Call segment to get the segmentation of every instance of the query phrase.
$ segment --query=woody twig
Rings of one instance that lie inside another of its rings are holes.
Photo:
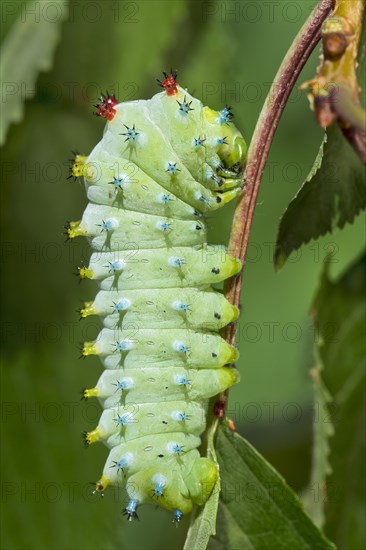
[[[366,163],[366,111],[360,106],[360,87],[357,77],[357,61],[366,1],[362,0],[336,0],[334,13],[324,21],[322,28],[322,40],[323,50],[321,56],[321,62],[313,79],[303,84],[302,88],[310,88],[309,97],[311,106],[320,125],[325,128],[334,123],[338,123],[343,133],[364,163]]]

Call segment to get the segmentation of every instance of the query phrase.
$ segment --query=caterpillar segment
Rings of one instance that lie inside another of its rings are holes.
[[[140,328],[137,324],[114,330],[105,328],[100,332],[97,339],[91,342],[85,342],[82,352],[84,356],[95,355],[99,356],[106,369],[123,368],[135,368],[139,369],[145,366],[169,367],[176,366],[186,366],[194,368],[219,368],[225,365],[234,363],[238,357],[238,350],[229,344],[217,334],[189,329],[164,329],[164,343],[159,337],[161,329],[152,329]]]
[[[242,175],[246,154],[246,143],[232,122],[233,113],[227,105],[218,112],[206,107],[177,83],[177,74],[173,71],[157,82],[164,90],[150,99],[118,103],[114,95],[102,95],[95,114],[107,120],[103,137],[87,158],[76,153],[69,177],[83,176],[89,203],[79,221],[68,222],[65,228],[68,239],[87,237],[93,251],[89,263],[78,268],[79,278],[94,279],[100,288],[94,300],[86,302],[80,310],[80,319],[96,315],[101,318],[104,326],[95,341],[83,343],[81,356],[98,355],[105,369],[94,387],[83,390],[83,399],[98,398],[103,409],[99,424],[83,435],[86,445],[102,442],[109,448],[109,455],[94,492],[101,493],[110,485],[124,487],[129,499],[123,514],[131,521],[136,518],[139,505],[148,503],[158,505],[172,512],[174,521],[178,522],[196,505],[204,505],[213,489],[218,475],[216,463],[200,455],[201,435],[205,432],[209,399],[238,382],[240,376],[234,365],[239,353],[219,335],[218,331],[238,318],[239,312],[213,285],[237,274],[241,268],[240,261],[229,254],[224,246],[208,244],[204,215],[235,199],[242,189]]]
[[[171,289],[144,289],[124,291],[100,291],[93,302],[86,302],[80,312],[80,317],[85,318],[92,315],[97,315],[101,317],[105,327],[111,329],[121,328],[123,324],[135,323],[141,326],[147,326],[158,329],[170,327],[199,329],[217,331],[237,319],[239,315],[239,309],[231,304],[221,293],[212,290],[208,287],[195,288],[191,287]]]
[[[162,247],[157,254],[155,249],[139,249],[138,243],[131,243],[129,249],[111,252],[98,252],[92,254],[88,266],[80,267],[80,278],[95,279],[102,290],[115,290],[144,288],[193,287],[218,283],[238,273],[241,268],[240,261],[228,254],[225,246],[211,245],[204,245],[196,247]]]

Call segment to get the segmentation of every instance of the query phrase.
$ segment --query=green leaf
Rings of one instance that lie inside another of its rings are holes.
[[[217,438],[216,450],[220,466],[222,492],[220,496],[219,512],[217,522],[217,535],[211,539],[209,546],[210,550],[233,549],[241,549],[269,550],[287,548],[292,550],[313,549],[330,549],[334,547],[322,534],[306,515],[298,498],[275,469],[246,441],[237,434],[224,427],[220,427]]]
[[[330,449],[329,464],[331,471],[326,479],[327,491],[327,500],[325,504],[325,532],[342,548],[365,548],[366,544],[364,525],[366,496],[364,466],[366,459],[364,437],[366,425],[365,378],[366,343],[365,339],[366,327],[365,315],[366,303],[366,254],[335,282],[330,281],[327,264],[322,274],[321,283],[313,305],[316,326],[319,337],[317,352],[321,362],[321,382],[333,401],[331,412],[334,428],[334,436],[327,442],[320,442],[324,450],[328,444]],[[319,449],[313,468],[318,468],[324,457]],[[323,433],[324,438],[329,434]]]
[[[195,508],[192,514],[190,526],[184,546],[184,550],[204,550],[206,549],[211,536],[215,535],[216,520],[218,509],[221,485],[219,476],[210,497],[203,508]],[[207,446],[207,457],[214,461],[219,469],[219,466],[214,445],[214,438],[217,426],[217,419],[209,427],[205,435],[205,440],[203,444]]]
[[[274,259],[276,269],[281,269],[291,253],[296,250],[302,245],[331,231],[336,226],[342,229],[346,223],[352,223],[355,217],[366,205],[366,189],[363,164],[346,140],[337,125],[333,125],[328,131],[321,146],[313,167],[304,183],[285,211],[280,222]]]
[[[326,498],[326,476],[331,474],[332,470],[329,461],[330,448],[329,439],[334,433],[333,425],[331,420],[330,411],[333,405],[331,396],[324,384],[321,375],[323,368],[319,354],[316,353],[317,358],[316,365],[311,371],[314,385],[314,415],[312,468],[310,484],[306,492],[303,497],[303,501],[307,512],[314,522],[319,528],[323,527],[325,520],[324,505]]]
[[[343,228],[346,223],[352,223],[355,217],[366,205],[366,190],[364,166],[359,158],[345,139],[337,124],[333,124],[325,135],[314,164],[307,178],[291,202],[281,218],[274,257],[274,263],[277,270],[281,269],[291,253],[312,239],[316,239],[329,232],[335,227]],[[366,18],[364,18],[362,33],[358,55],[358,78],[361,83],[365,72],[366,54],[365,42],[366,34]],[[360,102],[365,106],[365,87],[361,87]]]
[[[0,68],[0,79],[2,83],[1,100],[3,107],[0,128],[0,145],[4,144],[10,124],[18,122],[22,119],[24,111],[24,101],[34,96],[36,92],[35,86],[38,75],[41,71],[48,71],[52,67],[54,52],[60,37],[61,22],[67,17],[67,0],[56,0],[46,9],[41,2],[35,1],[23,6],[17,19],[8,33],[2,45],[0,52],[2,60]]]
[[[184,547],[184,550],[190,550],[194,547],[194,550],[206,550],[208,542],[211,536],[215,535],[215,531],[216,519],[219,501],[220,487],[220,481],[218,480],[214,488],[210,497],[204,507],[196,508],[192,514],[191,524],[187,536]]]

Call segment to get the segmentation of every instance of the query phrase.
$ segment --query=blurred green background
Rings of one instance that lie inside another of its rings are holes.
[[[102,369],[97,359],[78,361],[78,343],[96,336],[100,324],[95,320],[79,322],[76,310],[84,299],[92,298],[97,288],[89,281],[79,286],[72,272],[89,253],[86,241],[67,244],[61,230],[66,219],[79,219],[87,202],[82,183],[66,180],[71,149],[87,154],[99,140],[105,123],[91,114],[100,91],[114,91],[120,101],[148,97],[158,91],[155,79],[172,67],[178,69],[179,83],[216,110],[228,102],[233,108],[236,123],[249,141],[270,84],[289,45],[315,4],[311,1],[250,2],[144,1],[121,2],[101,0],[71,2],[69,16],[62,26],[62,36],[55,53],[53,69],[37,78],[35,97],[26,102],[24,120],[11,127],[2,155],[1,213],[3,278],[2,283],[2,460],[3,518],[2,549],[181,549],[189,522],[185,520],[176,530],[168,513],[145,506],[140,512],[140,521],[129,525],[120,513],[125,503],[124,495],[112,490],[102,499],[91,497],[91,482],[98,478],[108,451],[102,446],[84,449],[80,433],[98,423],[99,405],[80,401],[79,389],[94,384]],[[231,390],[229,412],[239,430],[284,476],[290,485],[301,494],[309,478],[313,408],[311,383],[308,372],[313,363],[312,345],[315,337],[308,311],[324,256],[330,248],[334,251],[332,273],[340,273],[362,248],[363,219],[298,251],[279,274],[274,273],[272,258],[279,217],[309,171],[323,136],[309,109],[306,93],[295,90],[285,111],[271,151],[258,202],[246,266],[238,340],[241,356],[238,364],[242,377],[241,384]],[[227,242],[234,205],[208,218],[211,242]],[[4,41],[24,2],[2,2],[16,8],[2,14]],[[319,56],[316,50],[301,77],[301,82],[313,76]]]

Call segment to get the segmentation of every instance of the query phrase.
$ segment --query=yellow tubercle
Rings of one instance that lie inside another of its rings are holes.
[[[87,399],[91,397],[98,397],[99,395],[99,389],[95,387],[96,388],[86,389],[83,392],[83,396],[86,400]]]
[[[100,479],[96,482],[95,489],[96,493],[97,492],[103,493],[106,488],[110,485],[110,482],[106,476],[102,475]]]
[[[80,279],[81,278],[82,279],[88,278],[89,279],[93,279],[94,275],[93,270],[85,266],[83,266],[79,268],[78,267]]]
[[[90,445],[98,441],[103,438],[103,434],[99,427],[98,427],[93,430],[85,434],[85,440],[88,445]]]
[[[88,234],[86,230],[82,229],[81,225],[81,221],[75,221],[73,222],[69,222],[68,228],[67,230],[68,236],[70,239],[74,238],[78,236],[87,236],[87,234]]]
[[[81,317],[84,318],[88,317],[88,316],[96,314],[96,312],[92,302],[85,302],[84,304],[84,308],[81,309],[80,312]]]
[[[97,355],[98,353],[94,342],[85,342],[83,346],[82,353],[83,356],[86,357],[90,355]]]
[[[88,157],[77,154],[76,154],[71,167],[71,176],[76,177],[84,176],[85,174],[85,163]]]

